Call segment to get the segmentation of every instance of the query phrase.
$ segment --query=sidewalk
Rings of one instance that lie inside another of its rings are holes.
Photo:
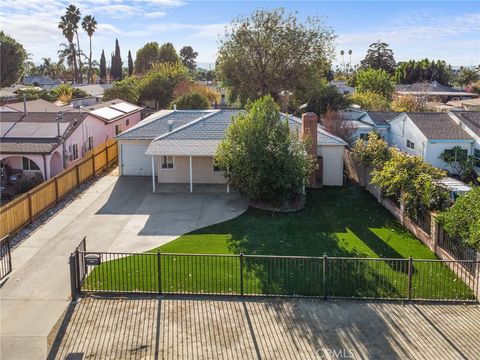
[[[47,339],[51,330],[69,305],[70,285],[68,266],[68,256],[79,242],[88,232],[90,218],[83,219],[79,215],[87,210],[97,211],[92,205],[98,200],[102,198],[108,199],[109,192],[118,178],[108,175],[101,178],[77,199],[62,210],[36,231],[12,252],[13,271],[0,290],[0,338],[1,343],[0,356],[1,360],[20,359],[30,360],[39,359],[45,359],[47,352]],[[111,241],[107,232],[97,235],[106,242]],[[118,216],[117,220],[121,220],[122,216]]]

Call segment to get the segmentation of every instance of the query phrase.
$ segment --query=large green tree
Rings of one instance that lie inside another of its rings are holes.
[[[451,67],[441,60],[431,61],[426,58],[420,61],[412,60],[400,63],[395,72],[393,79],[396,82],[400,84],[411,84],[425,82],[429,83],[434,81],[444,85],[449,85],[452,79],[453,75]]]
[[[159,49],[159,54],[158,61],[162,63],[167,63],[174,64],[180,62],[180,58],[177,53],[172,43],[167,42],[167,43],[161,45]]]
[[[375,69],[381,69],[385,70],[388,74],[393,74],[396,68],[396,64],[393,51],[390,49],[388,44],[379,40],[377,42],[370,44],[369,48],[365,57],[360,64],[360,69],[366,69],[370,68]]]
[[[335,111],[340,110],[344,108],[348,105],[348,101],[346,97],[338,91],[336,87],[328,84],[324,82],[319,82],[308,92],[306,98],[307,106],[306,111],[315,113],[321,115],[327,112],[327,110],[331,110]]]
[[[215,158],[215,163],[225,170],[225,176],[229,184],[253,202],[281,207],[298,203],[302,198],[303,189],[308,177],[314,169],[314,160],[305,150],[306,144],[299,138],[299,134],[290,130],[288,123],[280,118],[279,108],[271,96],[265,96],[249,106],[248,112],[239,114],[227,130],[226,136],[219,146]]]
[[[90,15],[86,15],[83,19],[82,23],[82,27],[89,37],[89,44],[90,50],[89,55],[88,78],[88,82],[91,83],[93,82],[92,75],[92,37],[95,31],[97,26],[97,23],[96,18]]]
[[[103,96],[104,101],[116,99],[121,99],[130,103],[137,104],[140,96],[139,82],[134,76],[130,76],[120,81],[116,81],[111,88],[105,90]]]
[[[196,66],[196,62],[195,59],[197,58],[198,54],[191,46],[183,46],[179,53],[182,60],[183,65],[190,69],[191,70],[195,70]]]
[[[395,85],[391,80],[389,73],[382,69],[378,69],[368,68],[370,69],[362,70],[358,71],[356,77],[356,91],[360,93],[372,92],[382,96],[383,98],[391,99],[392,96],[395,89]]]
[[[480,80],[480,73],[479,69],[473,68],[463,67],[463,65],[455,75],[455,83],[461,86],[465,86],[476,82]]]
[[[203,95],[197,92],[190,92],[185,94],[174,100],[173,104],[176,105],[176,109],[193,110],[206,109],[211,108],[208,99]]]
[[[134,74],[140,75],[146,73],[155,63],[159,62],[159,44],[156,42],[149,42],[137,51],[134,66]]]
[[[27,54],[23,46],[7,35],[2,30],[0,33],[0,66],[1,70],[0,85],[2,87],[6,87],[11,85],[18,81],[24,72],[24,62],[27,58]]]
[[[177,84],[184,80],[188,80],[188,69],[180,63],[156,63],[150,70],[141,80],[139,85],[140,91],[140,100],[143,101],[154,100],[160,108],[167,108],[173,99],[173,92]]]
[[[269,11],[265,10],[257,10],[251,16],[235,19],[226,31],[225,37],[221,40],[218,54],[217,67],[226,86],[230,91],[230,101],[239,100],[243,104],[249,99],[256,99],[265,95],[271,95],[279,104],[283,95],[300,90],[304,90],[309,88],[326,73],[333,55],[333,44],[334,36],[332,30],[324,25],[318,17],[310,17],[304,22],[299,22],[295,14],[286,14],[282,8]]]
[[[122,68],[123,66],[123,62],[122,62],[120,49],[118,39],[116,39],[115,48],[115,52],[112,56],[111,71],[111,77],[113,81],[121,80],[123,76]]]
[[[447,233],[452,237],[457,237],[468,245],[477,248],[480,252],[480,187],[475,187],[465,195],[458,198],[452,207],[438,216],[439,222]]]

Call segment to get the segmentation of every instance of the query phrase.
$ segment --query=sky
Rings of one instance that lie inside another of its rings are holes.
[[[326,26],[332,27],[336,37],[336,65],[341,62],[340,50],[352,50],[352,63],[356,64],[363,59],[370,44],[378,40],[388,42],[393,51],[397,62],[412,59],[442,59],[454,66],[470,66],[480,64],[480,1],[365,1],[208,1],[168,0],[85,0],[81,1],[47,0],[0,0],[0,28],[23,45],[36,64],[40,63],[42,58],[49,57],[57,61],[59,44],[66,42],[57,26],[60,17],[70,2],[77,5],[83,15],[92,14],[99,24],[92,41],[94,59],[98,60],[103,48],[107,56],[114,50],[115,38],[119,40],[123,60],[125,65],[129,49],[135,58],[136,51],[149,41],[172,42],[178,50],[185,45],[190,45],[199,53],[197,61],[202,67],[210,67],[215,61],[219,38],[225,33],[225,28],[234,18],[250,15],[256,8],[269,9],[283,7],[287,11],[297,12],[302,21],[308,16],[321,16]],[[80,35],[80,48],[88,54],[88,36],[82,31]]]

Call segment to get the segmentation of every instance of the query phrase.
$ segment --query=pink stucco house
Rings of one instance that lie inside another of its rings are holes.
[[[4,112],[0,113],[0,162],[3,169],[9,171],[20,170],[28,177],[41,177],[45,180],[55,175],[80,160],[87,151],[103,143],[139,122],[142,116],[142,108],[125,102],[121,100],[113,100],[75,111],[63,112]]]

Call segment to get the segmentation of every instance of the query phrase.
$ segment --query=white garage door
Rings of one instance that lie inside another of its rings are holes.
[[[151,156],[144,155],[148,145],[127,145],[121,144],[122,158],[122,175],[131,176],[152,176]]]

